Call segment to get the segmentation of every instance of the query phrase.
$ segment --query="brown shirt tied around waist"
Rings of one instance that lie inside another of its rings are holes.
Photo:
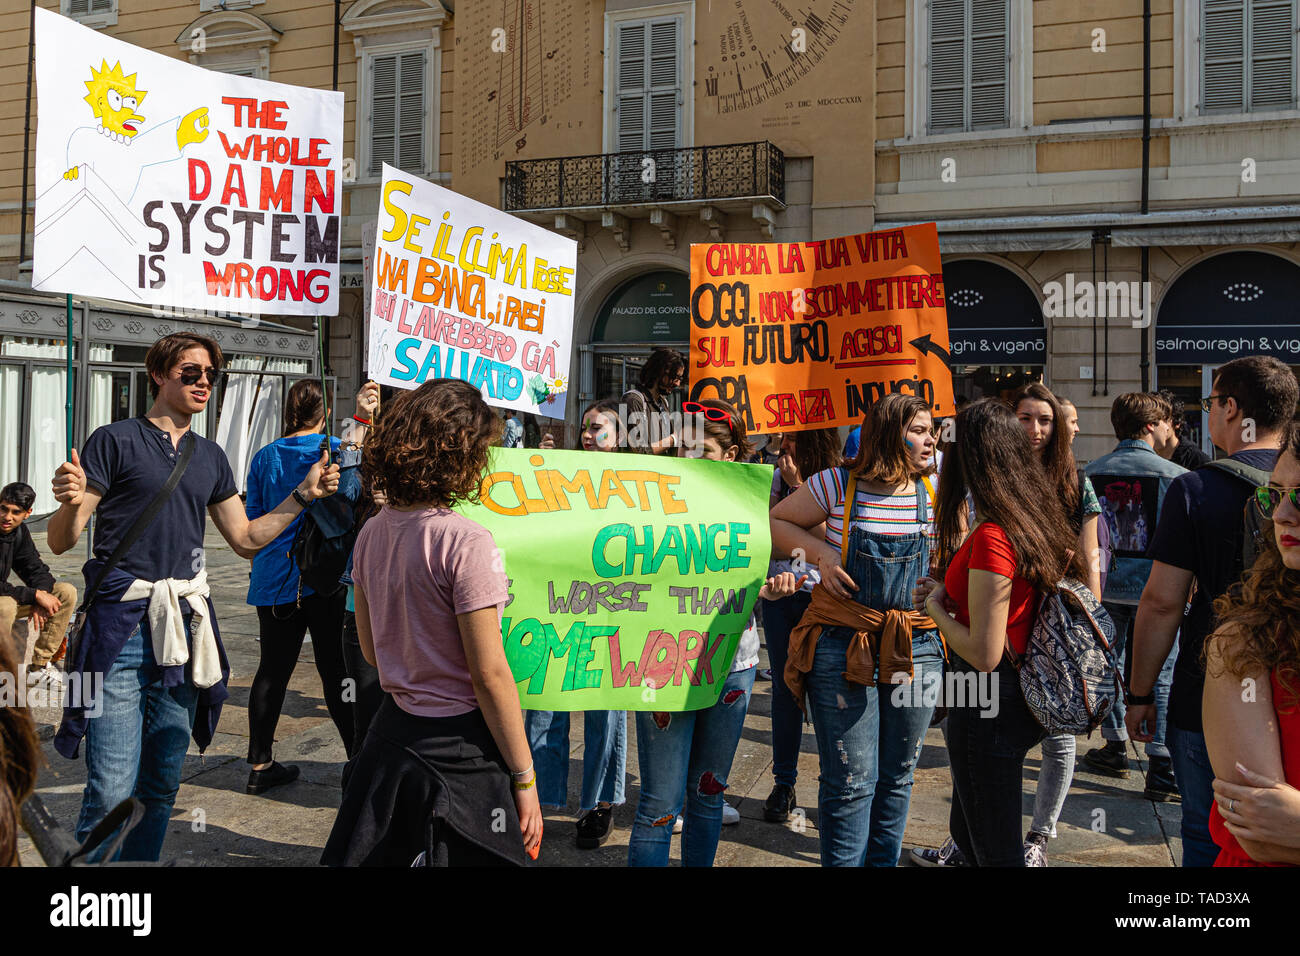
[[[929,616],[915,611],[894,609],[883,611],[870,608],[850,599],[842,600],[832,595],[820,583],[813,591],[809,607],[791,633],[784,676],[787,686],[802,710],[806,713],[804,684],[807,675],[812,669],[817,642],[825,627],[840,626],[853,629],[854,633],[847,652],[845,680],[866,686],[876,686],[877,663],[882,683],[903,683],[902,674],[910,681],[913,675],[912,652],[912,633],[914,629],[927,630],[937,627]]]

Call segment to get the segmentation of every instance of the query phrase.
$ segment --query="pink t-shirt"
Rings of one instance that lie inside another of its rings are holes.
[[[508,596],[506,575],[495,558],[496,545],[489,530],[451,510],[398,511],[386,506],[362,528],[355,545],[353,576],[366,598],[380,684],[404,711],[418,716],[443,717],[468,713],[478,707],[455,615],[495,606],[498,622]]]

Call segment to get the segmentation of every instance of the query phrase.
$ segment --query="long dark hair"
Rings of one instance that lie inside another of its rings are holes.
[[[1053,427],[1051,436],[1041,453],[1040,461],[1053,492],[1053,498],[1060,501],[1067,517],[1077,514],[1081,492],[1076,462],[1072,451],[1070,439],[1066,432],[1066,424],[1060,400],[1045,386],[1038,382],[1031,382],[1016,392],[1011,401],[1011,410],[1017,414],[1021,403],[1027,400],[1042,401],[1050,406],[1053,416]]]
[[[312,425],[323,418],[323,406],[321,386],[317,379],[307,378],[296,382],[289,390],[284,407],[282,436],[287,436]]]
[[[792,433],[788,436],[795,440],[793,458],[801,479],[805,480],[818,472],[840,465],[843,461],[842,448],[838,428],[813,429]]]
[[[896,484],[913,478],[912,464],[904,448],[903,432],[920,413],[931,413],[931,405],[920,397],[894,393],[882,397],[868,408],[861,428],[858,454],[849,464],[850,469],[863,481]],[[931,474],[934,466],[932,461],[920,474]]]
[[[657,389],[664,374],[668,372],[674,372],[680,368],[685,375],[687,368],[687,362],[680,352],[666,347],[658,347],[653,350],[639,373],[638,380],[638,387],[643,391],[648,392],[652,389]]]
[[[1278,548],[1271,522],[1266,522],[1260,538],[1260,552],[1254,564],[1245,573],[1242,579],[1214,602],[1214,612],[1221,627],[1216,637],[1225,669],[1239,680],[1258,670],[1275,673],[1288,698],[1285,702],[1275,701],[1275,707],[1281,712],[1291,712],[1300,702],[1300,573],[1287,567]],[[1300,460],[1300,420],[1284,426],[1283,445],[1277,460],[1287,456]],[[1207,641],[1203,653],[1210,647]]]
[[[999,400],[989,398],[968,405],[956,416],[955,439],[945,457],[938,493],[937,529],[942,560],[946,565],[961,544],[967,492],[973,497],[978,517],[1000,526],[1016,551],[1016,575],[1030,581],[1041,593],[1048,593],[1064,574],[1083,581],[1087,566],[1062,509],[1041,507],[1040,503],[1050,498],[1053,490],[1043,470],[1023,467],[1033,457],[1032,446],[1012,409]]]

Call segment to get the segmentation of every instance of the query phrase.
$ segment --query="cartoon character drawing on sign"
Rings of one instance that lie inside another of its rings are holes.
[[[179,160],[186,146],[205,141],[209,132],[208,108],[200,107],[143,129],[146,117],[137,112],[148,92],[137,88],[137,74],[125,75],[119,61],[110,68],[104,59],[99,70],[90,67],[91,79],[84,81],[88,91],[84,98],[97,122],[96,126],[83,126],[74,130],[68,140],[65,179],[74,180],[82,176],[82,166],[93,170],[124,204],[130,205],[146,168]]]

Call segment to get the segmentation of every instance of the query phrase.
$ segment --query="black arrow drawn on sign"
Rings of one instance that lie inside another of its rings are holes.
[[[951,364],[951,358],[947,350],[935,344],[931,340],[931,334],[929,333],[910,341],[909,344],[915,347],[924,354],[928,354],[932,353],[938,356],[943,360],[945,364]]]

